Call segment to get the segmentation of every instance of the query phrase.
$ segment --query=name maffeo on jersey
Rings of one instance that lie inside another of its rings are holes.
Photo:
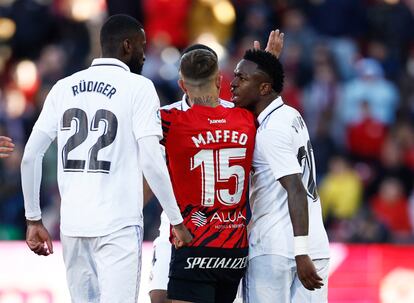
[[[242,145],[246,145],[248,138],[247,134],[232,130],[217,130],[213,131],[207,131],[199,134],[191,138],[193,142],[197,148],[201,145],[205,145],[213,143],[224,143],[229,142]]]
[[[75,96],[80,93],[89,92],[93,92],[100,93],[104,95],[110,99],[116,93],[117,89],[110,84],[109,84],[99,81],[88,81],[82,80],[76,85],[72,86],[72,91],[74,96]]]

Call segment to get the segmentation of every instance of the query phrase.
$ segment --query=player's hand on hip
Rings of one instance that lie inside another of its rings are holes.
[[[12,139],[8,137],[2,136],[0,136],[0,158],[4,158],[9,157],[10,153],[13,152],[15,146],[12,142]]]
[[[298,277],[305,288],[309,290],[313,290],[321,288],[324,284],[322,282],[323,279],[318,275],[315,267],[312,261],[308,255],[299,255],[295,257]]]
[[[175,248],[179,248],[185,246],[186,246],[192,241],[193,237],[189,231],[183,223],[179,223],[181,224],[175,225],[173,226],[172,231],[174,242],[174,244]]]
[[[27,220],[26,242],[28,246],[32,251],[38,255],[48,256],[48,255],[53,253],[53,246],[52,241],[50,235],[47,230],[44,226],[41,220],[33,221]]]

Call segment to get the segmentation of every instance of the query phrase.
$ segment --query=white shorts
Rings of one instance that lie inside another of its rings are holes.
[[[153,290],[163,290],[167,291],[167,287],[169,279],[169,268],[171,256],[171,243],[166,239],[162,239],[159,237],[154,241],[153,252],[153,262],[151,271],[150,275],[149,288],[149,293]]]
[[[328,281],[329,259],[321,259],[313,261],[319,276],[323,279],[324,287],[313,291],[308,290],[303,286],[298,277],[296,271],[296,260],[276,255],[264,255],[255,257],[249,261],[247,272],[244,281],[244,303],[273,303],[277,297],[277,303],[324,303],[328,302]]]
[[[68,285],[73,303],[137,303],[141,271],[142,240],[143,232],[142,227],[138,226],[129,226],[105,236],[97,237],[69,237],[61,234],[61,238]]]

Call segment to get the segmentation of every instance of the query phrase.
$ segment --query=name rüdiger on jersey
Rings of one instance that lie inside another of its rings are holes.
[[[117,89],[110,84],[109,84],[99,81],[88,81],[82,80],[76,85],[72,86],[72,91],[74,96],[81,93],[88,92],[95,92],[100,93],[104,95],[110,99],[116,93]]]

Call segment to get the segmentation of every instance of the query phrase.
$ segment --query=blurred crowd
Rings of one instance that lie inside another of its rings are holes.
[[[223,76],[221,98],[230,99],[229,89],[234,67],[245,51],[258,39],[264,47],[270,30],[278,28],[285,33],[285,43],[281,58],[285,71],[284,101],[300,111],[308,125],[316,161],[319,192],[322,202],[324,219],[331,241],[368,243],[375,242],[414,243],[414,30],[414,1],[410,0],[189,0],[145,0],[139,1],[101,0],[4,0],[0,2],[0,134],[12,137],[17,147],[10,159],[0,161],[0,239],[23,239],[25,231],[24,209],[20,181],[20,163],[24,147],[48,91],[57,80],[89,65],[92,58],[99,57],[99,28],[106,16],[116,13],[127,13],[142,21],[147,33],[146,59],[143,74],[153,80],[163,105],[181,99],[182,94],[177,85],[177,69],[181,49],[194,42],[206,43],[217,51]],[[41,195],[44,222],[52,232],[55,239],[59,238],[59,195],[56,183],[56,145],[45,154]],[[152,240],[156,235],[159,222],[160,206],[151,202],[145,209],[145,239]]]

